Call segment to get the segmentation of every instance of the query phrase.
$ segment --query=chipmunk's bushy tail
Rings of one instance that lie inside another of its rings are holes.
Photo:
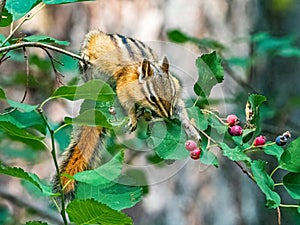
[[[62,174],[67,174],[72,176],[79,172],[95,168],[96,166],[100,164],[100,146],[102,142],[102,137],[104,133],[104,128],[100,127],[94,127],[84,126],[76,129],[73,133],[73,139],[69,146],[66,150],[65,157],[60,165],[61,182],[65,195],[65,199],[69,200],[73,199],[75,194],[76,182],[75,180],[71,180]],[[53,186],[52,188],[54,193],[61,190],[60,182],[57,175],[53,179]]]

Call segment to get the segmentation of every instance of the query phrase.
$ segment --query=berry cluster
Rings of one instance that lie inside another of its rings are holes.
[[[186,151],[187,149],[190,153],[190,157],[195,160],[198,160],[200,157],[201,153],[201,149],[197,147],[196,141],[195,143],[193,140],[189,140],[187,141],[186,141],[185,145]]]
[[[243,134],[243,128],[237,124],[239,124],[239,119],[236,115],[232,114],[230,115],[228,115],[226,119],[228,127],[228,131],[230,135],[235,136],[239,136]],[[291,133],[288,131],[287,131],[283,133],[283,134],[276,137],[275,142],[278,146],[282,146],[286,144],[288,139],[291,138]],[[256,137],[253,143],[253,146],[261,146],[265,144],[266,142],[266,137],[261,135],[261,136]]]
[[[235,136],[239,136],[243,134],[243,129],[242,127],[237,124],[239,124],[239,120],[237,116],[232,114],[227,116],[226,120],[228,124],[228,131],[230,135]]]

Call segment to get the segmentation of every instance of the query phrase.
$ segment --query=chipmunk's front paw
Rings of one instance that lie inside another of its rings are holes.
[[[136,130],[137,126],[137,121],[136,120],[132,120],[130,117],[130,120],[128,124],[129,128],[129,132],[131,133]]]

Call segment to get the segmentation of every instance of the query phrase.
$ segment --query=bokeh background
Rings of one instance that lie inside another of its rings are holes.
[[[262,132],[270,141],[286,130],[290,130],[294,138],[300,134],[299,128],[300,98],[299,53],[297,49],[299,42],[300,1],[295,0],[162,0],[99,0],[92,2],[86,2],[62,5],[47,5],[32,19],[26,22],[16,34],[17,38],[29,34],[45,34],[60,40],[67,40],[71,43],[67,50],[78,52],[85,34],[92,29],[99,29],[111,33],[118,33],[135,38],[158,47],[162,40],[164,45],[171,46],[165,54],[169,56],[171,64],[185,71],[191,79],[197,79],[194,61],[197,56],[208,51],[190,43],[179,45],[169,43],[167,32],[174,29],[178,29],[188,35],[199,38],[211,38],[221,43],[226,48],[222,53],[231,66],[225,73],[225,81],[214,90],[212,96],[222,104],[213,106],[223,115],[234,113],[243,118],[245,102],[249,93],[259,93],[267,97],[268,103],[262,108]],[[277,211],[265,208],[265,197],[251,180],[235,165],[219,154],[220,168],[206,167],[192,160],[184,161],[174,175],[169,169],[164,180],[150,185],[148,195],[134,207],[126,211],[138,225],[240,225],[277,224]],[[0,175],[0,217],[11,219],[2,220],[4,224],[15,224],[26,220],[46,217],[50,214],[49,221],[55,223],[52,219],[53,214],[47,210],[47,202],[34,196],[26,185],[15,179]],[[31,146],[26,146],[1,137],[0,142],[0,160],[12,165],[16,165],[36,173],[47,181],[54,175],[54,167],[48,152],[38,152]],[[30,48],[30,83],[26,102],[33,104],[38,103],[47,98],[57,85],[49,60],[43,51]],[[26,79],[23,55],[16,55],[13,60],[7,60],[0,67],[0,83],[6,90],[10,99],[21,100],[24,93]],[[58,101],[47,105],[47,113],[53,122],[60,123],[64,117],[74,113],[74,107],[70,102]],[[57,55],[57,59],[66,65],[59,70],[65,75],[61,81],[65,84],[75,82],[78,77],[77,64],[69,58]],[[282,225],[300,224],[300,216],[292,209],[282,209]],[[69,130],[58,138],[58,145],[61,150],[67,145]],[[269,41],[266,45],[253,41],[253,37],[265,39]],[[1,28],[0,32],[5,35],[9,34],[9,29]],[[183,86],[187,89],[191,86],[182,80]],[[162,174],[157,167],[157,176]],[[44,208],[46,215],[41,214]],[[282,195],[286,196],[282,187]],[[274,167],[271,160],[270,168]],[[293,50],[288,49],[293,44]]]

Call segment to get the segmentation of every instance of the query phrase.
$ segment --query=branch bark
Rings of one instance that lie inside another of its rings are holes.
[[[44,48],[52,50],[69,56],[75,59],[85,62],[85,60],[80,56],[76,54],[60,48],[55,46],[49,45],[44,43],[36,42],[20,42],[22,43],[18,43],[3,47],[0,48],[0,53],[9,51],[25,47],[31,47]]]

